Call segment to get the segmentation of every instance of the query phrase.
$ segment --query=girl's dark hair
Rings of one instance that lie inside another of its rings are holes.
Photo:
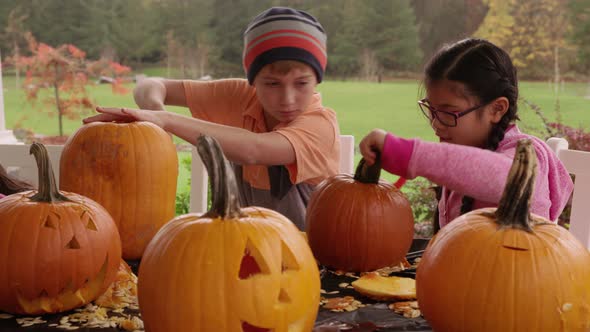
[[[24,181],[22,181],[8,174],[5,168],[0,164],[0,194],[9,195],[16,193],[34,189],[32,185]]]
[[[482,39],[468,38],[449,45],[443,46],[431,59],[425,67],[425,82],[427,87],[430,83],[446,80],[462,83],[468,96],[476,97],[481,104],[486,104],[500,97],[506,97],[509,102],[509,108],[502,118],[492,129],[485,148],[490,150],[495,151],[504,137],[504,133],[511,122],[519,119],[517,112],[518,89],[517,72],[509,56],[505,51],[488,41]],[[464,195],[461,208],[461,214],[471,211],[473,206],[474,199]],[[434,223],[438,223],[438,210],[436,210]]]

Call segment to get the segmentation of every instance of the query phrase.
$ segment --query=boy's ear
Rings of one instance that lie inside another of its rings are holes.
[[[491,102],[490,104],[491,120],[493,123],[498,123],[509,109],[510,103],[506,97],[500,97]]]

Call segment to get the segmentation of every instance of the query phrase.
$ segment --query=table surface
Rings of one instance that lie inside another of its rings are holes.
[[[395,313],[388,308],[386,303],[375,301],[361,295],[353,289],[339,287],[343,283],[350,283],[356,279],[345,275],[338,275],[324,268],[321,280],[322,288],[326,293],[339,292],[332,294],[322,294],[324,298],[352,296],[366,306],[350,312],[334,312],[320,307],[316,321],[316,326],[331,327],[330,331],[338,331],[340,326],[344,332],[365,332],[376,331],[383,332],[406,331],[433,331],[422,317],[410,319]],[[47,323],[39,324],[28,327],[22,327],[17,323],[16,318],[0,319],[0,332],[20,332],[25,331],[46,332],[67,331],[49,324],[58,324],[61,318],[72,313],[72,311],[61,314],[47,315],[40,317]],[[74,331],[87,332],[116,332],[125,330],[117,328],[94,328],[80,327]],[[428,241],[427,239],[415,239],[409,252],[424,249]],[[392,272],[392,275],[415,278],[415,271]],[[139,314],[138,310],[133,310],[126,308],[123,315],[135,316]],[[130,261],[129,264],[136,274],[137,272],[138,262]],[[120,315],[110,311],[108,315]]]

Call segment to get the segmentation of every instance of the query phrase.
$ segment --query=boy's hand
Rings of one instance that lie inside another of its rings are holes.
[[[156,111],[125,108],[117,108],[99,107],[101,106],[95,108],[100,114],[83,119],[83,123],[85,124],[93,122],[113,122],[124,123],[138,121],[147,121],[155,124],[164,129],[165,129],[165,122],[164,118],[167,113],[166,111]]]
[[[383,148],[384,143],[387,132],[381,129],[374,129],[362,139],[359,145],[360,152],[365,160],[369,166],[375,163],[376,159],[376,155],[375,150],[381,152]]]

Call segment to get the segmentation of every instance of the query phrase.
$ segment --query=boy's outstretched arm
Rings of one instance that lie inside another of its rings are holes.
[[[164,105],[187,106],[184,88],[181,80],[173,80],[157,78],[147,78],[138,82],[133,91],[134,99],[139,108],[150,110],[164,110]]]
[[[113,122],[149,121],[192,144],[196,143],[197,138],[201,135],[212,136],[218,140],[226,156],[230,161],[245,165],[249,164],[268,165],[287,165],[295,163],[296,159],[295,151],[289,140],[284,136],[276,132],[260,133],[254,133],[245,129],[222,125],[166,111],[122,108],[116,108],[96,107],[100,114],[84,119],[84,123],[97,122]]]

